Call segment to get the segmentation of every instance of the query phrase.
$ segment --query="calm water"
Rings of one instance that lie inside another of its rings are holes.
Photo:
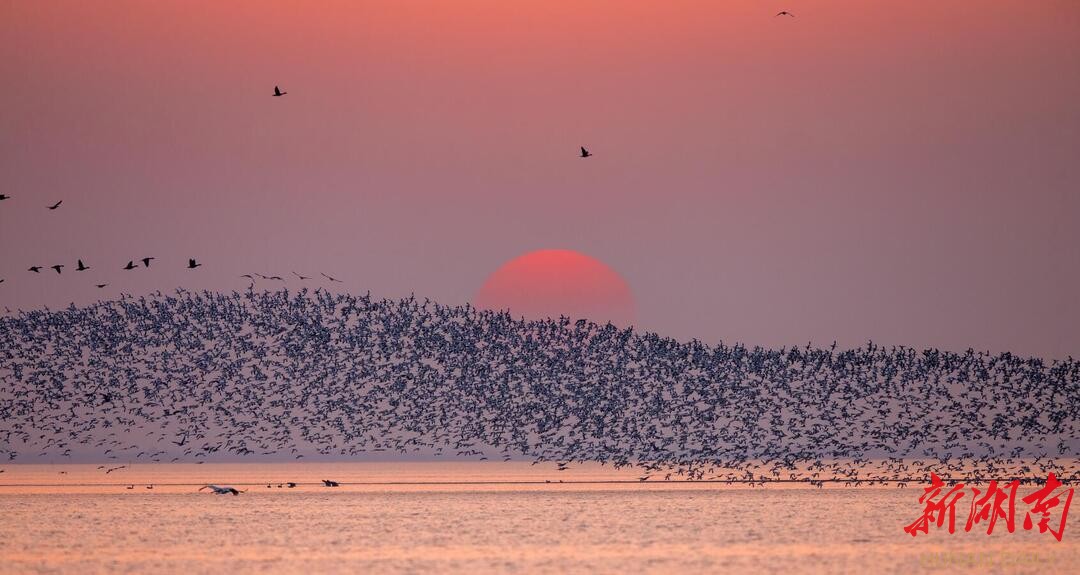
[[[635,480],[634,472],[615,473],[596,467],[574,468],[567,472],[515,463],[280,464],[136,465],[107,474],[95,465],[6,465],[0,477],[0,572],[84,573],[88,572],[279,573],[606,573],[765,573],[1003,573],[1080,572],[1077,526],[1067,529],[1063,543],[1020,527],[1010,535],[1001,524],[992,536],[962,530],[967,508],[958,516],[958,533],[938,531],[913,539],[901,529],[918,515],[921,489],[768,487],[664,483],[576,483],[580,481]],[[199,484],[211,482],[248,489],[239,497],[196,492]],[[365,484],[329,488],[310,484],[324,478]],[[294,489],[276,486],[287,480],[302,483]]]

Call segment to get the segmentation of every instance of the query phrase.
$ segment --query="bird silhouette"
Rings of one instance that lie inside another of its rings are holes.
[[[199,263],[197,263],[195,259],[189,259],[188,262],[188,269],[194,269],[201,266],[203,265]]]
[[[78,265],[76,271],[84,271],[91,268],[88,267],[90,266],[85,266],[82,260],[80,259],[76,261]]]
[[[157,258],[151,257],[145,257],[141,260],[145,268],[146,267],[150,267],[150,262]]]
[[[583,158],[591,157],[593,154],[584,147],[582,146],[581,148],[580,157]]]
[[[304,280],[311,279],[310,277],[306,276],[304,276],[293,271],[292,273],[296,276],[301,280]]]
[[[27,270],[36,273],[40,273],[41,267],[42,266],[32,266]]]
[[[57,264],[50,267],[55,270],[57,274],[61,274],[61,270],[65,267],[63,264]]]
[[[322,276],[331,281],[331,282],[335,282],[342,283],[342,280],[340,280],[324,273],[320,272]]]
[[[273,96],[278,97],[285,95],[288,92],[281,92],[277,85],[274,87],[274,92]]]
[[[124,270],[132,270],[136,268],[134,261],[129,261],[126,266],[123,267]]]
[[[206,489],[211,489],[214,494],[221,495],[226,495],[230,494],[236,496],[243,492],[236,489],[232,487],[226,486],[209,485],[205,485],[198,490],[199,491]]]
[[[787,16],[794,17],[794,14],[793,14],[788,11],[782,11],[778,13],[777,12],[776,17],[783,16]]]
[[[95,284],[98,289],[99,287],[99,289],[107,287],[110,284]]]
[[[48,206],[49,211],[50,210],[55,210],[62,204],[62,200],[61,200],[50,206]]]
[[[0,194],[0,201],[10,199],[8,198],[12,197],[4,194]]]

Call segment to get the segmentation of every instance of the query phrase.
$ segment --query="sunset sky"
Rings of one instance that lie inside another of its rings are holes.
[[[0,6],[0,190],[11,198],[0,203],[0,308],[54,307],[162,289],[245,289],[241,273],[330,275],[343,279],[334,288],[395,298],[413,293],[449,304],[471,302],[489,275],[512,258],[539,249],[573,249],[611,266],[634,292],[637,327],[676,337],[767,346],[874,342],[1066,357],[1080,352],[1080,2],[1069,0],[867,2],[854,0],[638,1],[285,1],[79,2],[4,0]],[[123,272],[126,261],[155,255],[151,270]],[[63,276],[27,267],[67,264]],[[205,264],[196,271],[183,270],[190,256]],[[76,257],[93,268],[76,276]],[[596,156],[576,158],[583,144]],[[271,98],[275,84],[289,95]]]

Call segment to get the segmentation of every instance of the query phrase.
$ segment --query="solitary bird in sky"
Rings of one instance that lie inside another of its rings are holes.
[[[278,97],[288,94],[285,92],[280,91],[279,87],[275,85],[274,89],[274,93],[273,96]]]
[[[106,287],[110,284],[95,284],[97,288],[101,289],[102,288]]]
[[[85,266],[81,259],[79,259],[78,261],[77,259],[78,266],[76,271],[84,271],[91,268],[88,267],[90,266]]]
[[[203,264],[197,263],[195,259],[190,259],[189,257],[188,268],[189,269],[194,269],[201,266]]]
[[[224,495],[231,494],[237,497],[241,492],[234,488],[226,486],[207,485],[200,488],[199,491],[206,489],[211,489],[215,494],[220,495]]]
[[[53,210],[57,209],[62,203],[62,200],[57,202],[54,205],[50,206],[48,206],[48,209]]]
[[[124,266],[123,270],[130,270],[135,269],[136,266],[135,266],[133,261],[129,261],[126,266]]]
[[[32,266],[27,270],[36,273],[40,273],[41,267],[39,266]]]
[[[150,267],[150,262],[157,258],[151,257],[146,257],[141,260],[145,268],[146,267]]]
[[[586,158],[592,156],[593,154],[586,149],[586,148],[582,146],[581,149],[580,157],[582,158]]]
[[[63,267],[66,267],[62,264],[57,264],[50,267],[55,270],[57,274],[60,274]]]
[[[795,16],[791,13],[787,11],[782,11],[778,13],[777,12],[776,17],[783,16],[788,16],[793,17]]]

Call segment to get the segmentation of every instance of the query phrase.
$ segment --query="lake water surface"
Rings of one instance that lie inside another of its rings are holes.
[[[0,477],[0,570],[4,573],[543,573],[1080,573],[1080,548],[1076,534],[1067,528],[1063,540],[1023,529],[1018,515],[1016,532],[1009,534],[1001,523],[989,537],[983,527],[964,532],[967,500],[958,516],[957,533],[935,530],[913,539],[901,529],[919,516],[921,486],[853,488],[775,485],[764,488],[712,483],[637,482],[638,473],[582,465],[560,473],[552,467],[517,463],[410,463],[173,464],[133,465],[107,473],[96,465],[6,465]],[[196,490],[208,482],[247,490],[239,496],[219,496]],[[339,480],[341,488],[322,487],[321,479]],[[1037,488],[1025,486],[1021,497]]]

